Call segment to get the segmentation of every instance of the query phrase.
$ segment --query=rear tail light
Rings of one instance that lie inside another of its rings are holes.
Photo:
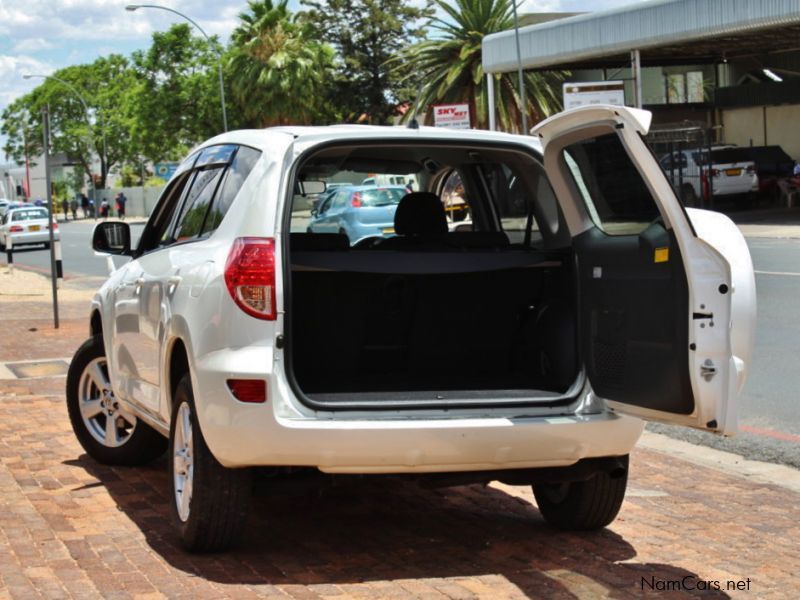
[[[715,177],[719,176],[720,172],[719,169],[713,168],[710,169],[711,175],[713,177]]]
[[[53,220],[52,225],[53,230],[58,230],[58,222]]]
[[[24,231],[23,227],[18,225],[15,225],[10,227],[9,232],[12,233],[22,232]]]
[[[266,383],[264,380],[252,379],[228,379],[227,384],[228,388],[236,399],[242,402],[255,403],[265,403],[267,398],[266,389]]]
[[[362,206],[361,192],[356,192],[352,194],[351,204],[352,206],[357,208]]]
[[[245,237],[236,239],[230,251],[225,268],[225,282],[231,296],[237,305],[246,313],[254,317],[265,320],[276,320],[275,289],[275,248],[274,239],[268,238]]]
[[[754,174],[755,172],[755,167],[752,165],[750,165],[746,167],[746,173],[750,175]]]

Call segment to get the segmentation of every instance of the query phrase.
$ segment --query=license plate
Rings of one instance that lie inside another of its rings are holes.
[[[41,227],[38,225],[30,225],[28,229],[30,230],[28,231],[39,231]]]
[[[738,168],[736,169],[727,169],[725,170],[725,174],[729,176],[740,176],[741,174],[742,169]]]
[[[395,233],[395,229],[393,228],[385,228],[381,231],[385,234],[393,234]]]

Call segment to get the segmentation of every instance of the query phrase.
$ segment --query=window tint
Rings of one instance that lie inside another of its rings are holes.
[[[208,209],[225,167],[216,167],[197,172],[184,202],[181,215],[178,221],[173,237],[177,241],[183,241],[198,236],[202,230]]]
[[[240,146],[234,156],[233,161],[225,172],[222,183],[209,213],[202,231],[203,235],[210,234],[219,226],[239,191],[261,155],[260,151],[248,147]]]
[[[659,214],[657,206],[641,175],[629,157],[617,135],[613,133],[577,142],[564,149],[564,158],[579,191],[595,224],[606,233],[614,235],[637,234],[646,229]]]
[[[332,208],[341,208],[345,206],[346,202],[350,195],[350,192],[346,191],[341,191],[337,193],[332,202]]]
[[[388,206],[398,204],[405,194],[404,188],[376,188],[360,191],[361,206],[370,207]]]
[[[167,234],[169,227],[187,185],[191,180],[191,174],[184,170],[172,177],[165,190],[162,194],[141,236],[138,249],[138,255],[150,251],[169,241]],[[191,160],[197,157],[195,155]]]

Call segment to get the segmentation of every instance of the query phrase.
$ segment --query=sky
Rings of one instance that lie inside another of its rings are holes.
[[[135,50],[149,47],[152,32],[168,29],[171,24],[181,22],[180,17],[163,10],[143,9],[128,13],[124,7],[137,0],[0,0],[0,112],[13,100],[34,88],[42,80],[22,78],[23,74],[46,75],[66,66],[91,62],[98,57],[113,53],[129,54]],[[139,0],[143,2],[168,6],[191,17],[210,35],[218,35],[225,43],[238,22],[237,15],[247,7],[247,0]],[[521,12],[574,12],[603,10],[629,4],[631,0],[524,0]],[[290,0],[289,7],[299,9],[299,0]]]

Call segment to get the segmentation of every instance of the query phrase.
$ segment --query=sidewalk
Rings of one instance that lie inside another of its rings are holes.
[[[790,598],[796,595],[800,557],[800,494],[783,484],[790,470],[769,474],[762,467],[742,466],[734,455],[716,459],[697,447],[648,434],[632,455],[628,496],[617,521],[603,533],[559,533],[543,523],[529,489],[498,484],[431,490],[400,480],[346,480],[339,485],[301,493],[264,477],[257,485],[248,531],[241,546],[224,555],[187,555],[180,548],[169,524],[168,483],[165,460],[138,469],[100,466],[85,455],[70,430],[64,405],[64,375],[46,375],[32,378],[0,378],[0,598],[59,597],[92,598],[453,598],[591,598],[690,597]],[[54,331],[48,302],[24,296],[0,300],[0,362],[68,358],[89,332],[86,314],[91,290],[64,289],[62,328]],[[15,291],[28,294],[37,289],[35,280],[21,274]],[[3,294],[11,290],[1,278]]]

